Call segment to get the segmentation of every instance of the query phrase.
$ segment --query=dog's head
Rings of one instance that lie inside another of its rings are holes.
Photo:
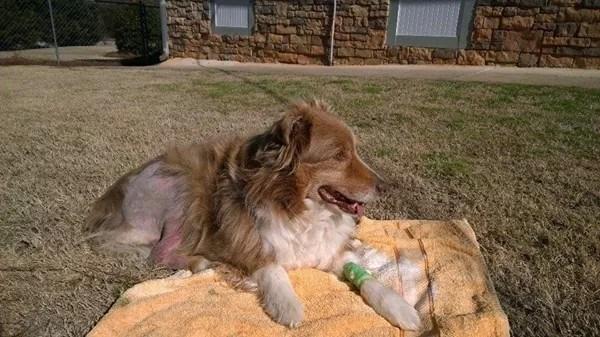
[[[281,178],[279,184],[289,184],[283,187],[287,192],[278,193],[280,198],[288,203],[293,203],[285,193],[295,193],[295,199],[301,201],[307,198],[328,203],[342,211],[356,217],[363,216],[365,204],[375,197],[381,182],[377,174],[360,159],[356,147],[356,139],[349,127],[331,112],[329,107],[325,103],[315,100],[296,104],[266,132],[255,139],[252,160],[255,166],[272,172]]]

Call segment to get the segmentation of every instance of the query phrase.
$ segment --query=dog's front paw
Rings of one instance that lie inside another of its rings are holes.
[[[303,307],[299,300],[294,296],[266,296],[263,300],[264,309],[271,318],[278,323],[293,328],[298,327],[302,321],[304,316]]]
[[[393,289],[386,287],[374,279],[372,279],[365,282],[361,288],[361,295],[365,300],[375,311],[388,320],[392,324],[405,330],[417,330],[421,328],[422,324],[418,312],[397,293]]]

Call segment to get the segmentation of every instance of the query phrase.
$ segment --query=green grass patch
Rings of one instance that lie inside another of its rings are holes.
[[[397,152],[395,148],[391,147],[380,147],[375,150],[375,156],[378,158],[389,158],[393,157],[397,155]]]
[[[235,96],[244,95],[254,94],[258,92],[256,87],[250,83],[238,81],[227,81],[207,83],[202,84],[195,81],[193,84],[196,86],[202,87],[204,89],[207,96],[214,99],[217,99]]]
[[[353,109],[367,110],[371,110],[373,109],[381,103],[376,97],[368,96],[361,96],[363,97],[359,97],[353,98],[351,99],[348,105],[348,108]]]
[[[373,95],[382,93],[384,91],[384,87],[381,85],[373,83],[367,83],[362,86],[360,90],[364,93]]]
[[[152,88],[156,87],[159,91],[174,92],[179,91],[182,87],[182,85],[178,83],[169,83],[167,84],[160,84],[150,87]]]
[[[472,169],[471,165],[467,160],[449,154],[441,153],[430,153],[425,156],[424,161],[426,171],[429,175],[434,177],[449,178],[465,177],[472,173]]]

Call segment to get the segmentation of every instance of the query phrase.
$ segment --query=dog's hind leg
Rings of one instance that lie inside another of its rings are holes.
[[[168,209],[174,202],[176,195],[176,178],[162,175],[158,172],[161,165],[161,161],[153,161],[123,177],[108,190],[94,205],[87,222],[87,229],[92,233],[90,237],[92,241],[102,247],[119,252],[132,252],[143,257],[148,257],[152,249],[161,238],[163,230],[163,219]]]

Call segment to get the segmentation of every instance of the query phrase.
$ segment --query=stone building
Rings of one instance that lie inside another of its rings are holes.
[[[328,64],[332,55],[335,64],[406,64],[515,65],[525,67],[563,67],[600,68],[600,0],[336,0],[334,28],[332,24],[334,15],[334,0],[168,0],[167,11],[171,56],[251,62],[275,62],[301,64]],[[334,51],[330,56],[332,42]]]

